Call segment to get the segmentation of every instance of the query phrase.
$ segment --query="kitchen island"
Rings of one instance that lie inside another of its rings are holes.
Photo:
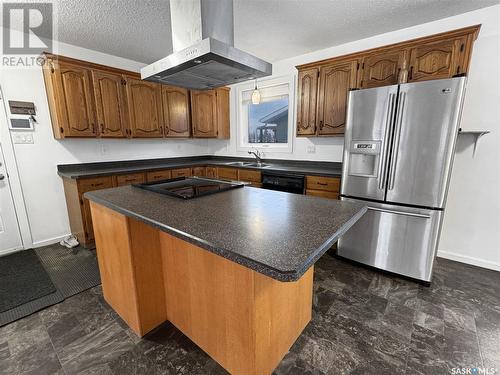
[[[267,374],[272,372],[311,319],[312,303],[313,264],[367,211],[364,205],[247,187],[189,200],[183,200],[128,186],[85,193],[90,202],[104,296],[106,300],[137,335],[141,336],[168,320],[232,374]]]

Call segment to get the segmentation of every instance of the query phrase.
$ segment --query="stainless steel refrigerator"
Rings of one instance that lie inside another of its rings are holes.
[[[349,96],[341,190],[341,200],[363,201],[369,208],[367,212],[338,242],[338,254],[343,257],[378,268],[427,282],[431,280],[433,264],[437,249],[458,132],[466,81],[465,77],[453,78],[351,91]]]

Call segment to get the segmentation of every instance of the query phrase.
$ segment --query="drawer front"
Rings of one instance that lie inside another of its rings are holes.
[[[306,180],[306,184],[308,190],[318,190],[334,192],[339,192],[340,184],[340,178],[336,178],[319,176],[307,176]]]
[[[171,178],[171,171],[169,170],[161,170],[157,171],[147,172],[146,177],[147,182],[157,181],[169,179]]]
[[[112,176],[107,176],[103,177],[90,178],[78,180],[78,190],[82,193],[90,191],[109,188],[113,187],[113,180]]]
[[[261,173],[260,171],[239,169],[239,179],[240,181],[249,182],[261,183]]]
[[[215,178],[217,178],[217,168],[215,167],[206,167],[206,177]]]
[[[189,168],[183,168],[181,169],[175,169],[171,171],[172,178],[184,177],[188,177],[191,176],[191,169]]]
[[[340,197],[339,196],[338,192],[334,192],[321,190],[306,190],[306,195],[308,195],[326,198],[334,199],[338,199]]]
[[[201,177],[206,176],[206,168],[204,167],[195,167],[193,168],[192,169],[192,175],[195,176],[199,176]]]
[[[116,186],[122,186],[129,185],[135,183],[141,183],[145,182],[145,175],[142,173],[134,173],[136,174],[120,175],[116,176]]]
[[[219,167],[217,168],[218,178],[232,180],[238,180],[238,170],[233,168],[227,168]]]

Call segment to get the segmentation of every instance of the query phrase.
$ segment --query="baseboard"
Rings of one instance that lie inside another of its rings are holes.
[[[15,248],[7,250],[1,251],[0,252],[0,256],[4,256],[9,254],[24,250],[22,247],[20,248]]]
[[[451,252],[439,250],[436,256],[443,258],[460,262],[476,266],[493,270],[500,271],[500,263],[485,260],[469,256],[462,255]]]
[[[61,236],[60,236],[49,239],[48,239],[41,241],[33,242],[33,248],[36,248],[54,244],[57,243],[58,243],[65,238],[71,234],[66,234]]]

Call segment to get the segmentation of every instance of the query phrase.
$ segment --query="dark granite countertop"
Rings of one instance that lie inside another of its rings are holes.
[[[140,220],[157,228],[256,271],[281,281],[297,281],[366,211],[366,206],[361,204],[254,188],[247,186],[217,194],[186,200],[170,197],[130,186],[87,192],[84,197],[130,217]]]
[[[342,164],[334,162],[302,161],[298,161],[275,159],[267,159],[263,161],[270,167],[262,168],[228,165],[228,163],[243,161],[253,162],[255,159],[248,158],[209,156],[195,156],[191,157],[168,158],[160,159],[136,160],[89,163],[77,164],[66,164],[58,165],[58,174],[63,177],[75,179],[119,174],[123,174],[153,170],[191,167],[200,165],[223,166],[241,168],[255,169],[264,171],[285,172],[300,174],[340,177],[341,173]]]

